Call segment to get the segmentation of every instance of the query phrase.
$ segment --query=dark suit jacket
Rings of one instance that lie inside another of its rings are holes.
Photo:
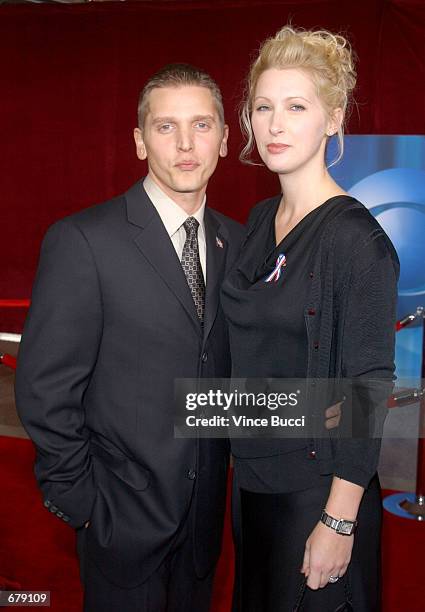
[[[118,584],[131,586],[143,582],[156,568],[167,553],[192,501],[196,504],[194,554],[198,575],[205,575],[216,562],[220,548],[229,446],[225,440],[174,439],[173,434],[174,378],[223,377],[231,375],[227,328],[219,302],[219,287],[238,250],[243,231],[239,224],[208,208],[204,211],[207,246],[207,281],[205,322],[203,334],[187,282],[174,248],[158,214],[139,182],[123,195],[63,219],[49,229],[44,240],[29,313],[20,348],[16,381],[17,412],[37,448],[35,472],[48,509],[77,529],[90,519],[90,525],[84,533],[86,549],[107,577]]]

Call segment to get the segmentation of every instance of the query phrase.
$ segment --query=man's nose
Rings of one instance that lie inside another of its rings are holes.
[[[178,131],[177,144],[177,148],[182,151],[190,151],[193,147],[193,139],[191,131],[188,129],[182,129]]]

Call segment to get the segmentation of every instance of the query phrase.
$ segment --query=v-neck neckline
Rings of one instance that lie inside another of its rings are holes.
[[[275,224],[276,216],[278,209],[280,205],[281,198],[277,201],[275,210],[273,211],[272,220],[272,230],[273,242],[274,246],[272,250],[269,254],[273,253],[276,249],[281,248],[283,244],[299,227],[315,213],[323,208],[328,203],[336,198],[339,198],[345,196],[345,194],[337,194],[339,195],[332,196],[317,206],[301,218],[291,230],[277,243],[276,238],[276,231]]]

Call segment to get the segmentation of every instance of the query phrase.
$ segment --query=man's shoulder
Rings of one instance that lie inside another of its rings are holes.
[[[109,230],[117,230],[120,226],[123,227],[127,219],[125,193],[113,197],[105,201],[95,204],[63,217],[51,224],[47,231],[47,235],[53,235],[58,232],[74,233],[75,232],[81,233],[88,239],[94,236],[102,236],[105,232],[109,234]]]
[[[110,223],[115,223],[120,219],[125,217],[125,198],[123,193],[108,200],[93,205],[67,216],[59,221],[76,225],[82,228],[89,228],[93,226],[100,227],[98,226]]]

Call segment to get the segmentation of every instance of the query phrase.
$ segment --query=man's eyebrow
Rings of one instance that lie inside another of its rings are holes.
[[[154,124],[165,123],[175,123],[177,119],[170,116],[164,116],[162,117],[156,117],[153,121]]]
[[[205,115],[197,115],[192,118],[192,121],[208,121],[215,122],[216,120],[214,116],[209,114]]]
[[[161,117],[157,117],[153,119],[153,124],[157,125],[163,123],[176,123],[179,121],[176,117],[168,116]],[[216,122],[216,118],[212,115],[208,114],[206,115],[196,115],[188,119],[192,122],[197,121],[205,121]]]

